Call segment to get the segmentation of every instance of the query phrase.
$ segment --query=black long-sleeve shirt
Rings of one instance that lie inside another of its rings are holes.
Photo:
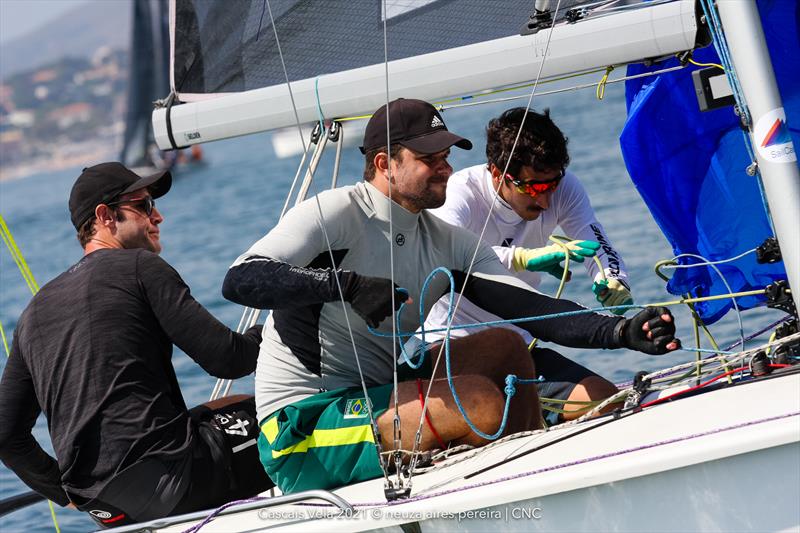
[[[191,451],[193,435],[188,414],[171,361],[173,343],[179,347],[211,375],[224,378],[239,378],[254,371],[260,343],[257,333],[240,335],[227,328],[198,303],[176,271],[157,255],[144,250],[103,249],[93,252],[42,288],[20,317],[13,339],[13,347],[0,382],[0,459],[31,488],[62,506],[69,502],[64,491],[92,499],[115,474],[145,458],[156,457],[165,461],[181,460]],[[30,430],[43,410],[58,461],[49,456],[34,439]]]

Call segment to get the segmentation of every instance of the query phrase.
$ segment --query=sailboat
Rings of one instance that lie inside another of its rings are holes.
[[[794,531],[800,527],[800,373],[797,366],[797,310],[800,304],[800,246],[795,233],[800,224],[800,179],[789,124],[772,68],[792,67],[790,56],[771,57],[760,19],[769,16],[796,20],[797,6],[790,3],[659,1],[631,5],[609,2],[590,4],[543,2],[530,11],[530,2],[375,1],[327,2],[282,1],[242,3],[172,0],[169,13],[173,27],[172,96],[153,116],[156,141],[166,149],[327,119],[359,116],[400,95],[436,101],[462,94],[471,99],[485,91],[647,60],[661,78],[681,74],[682,65],[664,67],[660,59],[691,51],[721,39],[716,20],[724,31],[723,64],[739,74],[726,85],[748,109],[738,108],[754,149],[752,174],[760,176],[771,217],[761,213],[781,246],[759,245],[762,263],[748,265],[748,272],[722,293],[738,291],[755,279],[772,289],[738,307],[769,303],[790,315],[769,345],[731,352],[721,349],[698,360],[641,376],[619,394],[626,406],[617,413],[508,437],[477,450],[451,450],[409,477],[397,474],[397,482],[407,489],[403,497],[389,497],[383,478],[331,490],[282,495],[268,494],[213,510],[116,529],[120,531],[319,531],[548,530],[755,530]],[[715,304],[714,284],[702,275],[677,275],[672,289],[698,302],[697,312],[710,324],[726,311]],[[650,205],[679,255],[693,244],[663,209],[685,209],[685,203]],[[366,36],[388,25],[412,42],[391,47],[386,60]],[[714,87],[725,83],[701,81],[699,91],[709,108],[723,103]],[[707,272],[719,259],[697,224],[694,246],[702,242]],[[341,34],[312,29],[317,21],[342,24]],[[625,157],[635,179],[642,172],[633,152]],[[334,60],[327,52],[335,44],[348,52]],[[636,146],[636,125],[632,121],[625,140]],[[631,110],[641,110],[646,94],[631,99]],[[293,56],[303,56],[302,66],[280,65]],[[314,172],[307,172],[299,190],[306,190]],[[639,185],[647,202],[659,200]],[[707,166],[720,166],[716,151]],[[654,92],[658,87],[651,83],[639,89]],[[357,62],[352,50],[364,52]]]
[[[140,175],[148,175],[160,170],[172,168],[176,163],[202,163],[202,150],[199,146],[191,147],[188,158],[182,151],[163,151],[156,145],[151,124],[151,116],[154,103],[169,91],[169,9],[167,0],[133,0],[132,7],[131,55],[124,136],[119,160]]]

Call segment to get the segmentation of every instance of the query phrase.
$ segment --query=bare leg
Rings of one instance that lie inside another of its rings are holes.
[[[245,400],[252,397],[252,395],[238,394],[239,395],[234,395],[222,397],[205,403],[201,405],[213,410]]]
[[[489,379],[481,376],[459,376],[454,378],[462,405],[473,423],[484,433],[493,434],[500,426],[504,401],[503,395]],[[481,446],[489,443],[472,431],[458,410],[446,380],[435,380],[428,401],[428,413],[437,432],[445,443]],[[403,449],[410,450],[413,446],[422,411],[416,381],[399,382],[397,393],[398,407],[401,423],[401,444]],[[389,409],[380,416],[377,421],[383,447],[387,450],[393,449],[394,422],[394,393],[389,401]],[[423,422],[420,446],[420,452],[440,447],[438,442],[427,424]],[[423,390],[427,390],[428,380],[422,380]]]
[[[578,383],[570,394],[567,400],[584,402],[589,401],[601,401],[619,392],[615,385],[603,378],[598,376],[591,376],[584,379]],[[573,420],[586,413],[589,409],[581,405],[572,405],[568,403],[563,407],[566,412],[559,416],[564,420]],[[618,406],[615,404],[611,404],[602,410],[599,414],[609,412]]]
[[[512,374],[523,379],[535,379],[536,375],[533,360],[521,336],[510,330],[503,328],[491,328],[451,341],[451,368],[453,376],[477,375],[484,376],[490,379],[500,391],[504,391],[506,375]],[[540,406],[536,384],[517,384],[511,403],[506,434],[541,428]],[[446,379],[446,371],[444,353],[443,353],[434,377],[438,379]],[[434,364],[439,352],[440,343],[431,348]],[[460,387],[456,386],[457,394],[462,395]]]

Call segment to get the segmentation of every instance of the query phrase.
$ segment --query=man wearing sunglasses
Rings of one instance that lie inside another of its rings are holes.
[[[503,264],[520,278],[534,287],[540,286],[542,272],[562,279],[565,259],[569,253],[570,264],[583,263],[592,281],[592,290],[604,307],[633,304],[622,257],[613,247],[602,226],[597,220],[585,191],[575,175],[566,171],[569,161],[566,138],[550,118],[547,111],[543,114],[520,107],[510,109],[490,121],[487,130],[487,163],[459,171],[450,178],[445,205],[431,212],[445,221],[483,235],[483,242],[491,245]],[[533,349],[537,370],[547,381],[540,386],[541,397],[578,402],[603,399],[616,392],[614,385],[587,369],[551,350]],[[490,321],[498,319],[467,300],[461,303],[453,324],[463,324]],[[447,323],[448,301],[446,297],[434,307],[426,323],[426,329],[443,328]],[[546,418],[552,423],[578,416],[582,411],[566,403],[566,413],[560,417],[552,411]],[[571,240],[560,245],[548,241],[558,226]],[[508,325],[530,343],[533,336],[519,328]],[[472,330],[453,330],[454,335],[465,335]],[[602,273],[592,257],[596,255],[603,267]],[[411,339],[410,349],[419,339]],[[624,310],[611,311],[622,315]]]
[[[168,192],[172,183],[169,171],[142,177],[114,161],[85,169],[72,188],[68,206],[85,256],[45,286],[34,297],[17,323],[12,348],[0,382],[0,459],[32,489],[56,503],[87,511],[100,526],[114,526],[218,506],[233,499],[252,496],[272,485],[257,464],[255,405],[252,396],[233,396],[187,410],[170,358],[175,344],[212,376],[237,379],[254,371],[261,337],[257,326],[242,335],[229,330],[198,303],[177,272],[158,255],[162,248],[159,225],[164,220],[154,201]],[[30,432],[41,411],[45,413],[56,459],[45,453]]]
[[[421,435],[420,452],[459,444],[482,445],[488,441],[468,427],[445,378],[444,361],[433,374],[434,345],[414,370],[403,364],[394,389],[394,362],[399,355],[392,335],[394,311],[403,303],[407,304],[397,322],[399,331],[415,331],[437,297],[451,288],[446,275],[434,277],[421,307],[408,298],[418,299],[427,276],[438,267],[447,267],[454,277],[456,287],[478,305],[509,320],[582,309],[577,303],[545,297],[508,272],[488,246],[480,244],[472,232],[446,223],[427,212],[443,204],[452,167],[447,163],[451,148],[471,149],[473,143],[449,131],[436,107],[424,101],[400,98],[378,109],[367,125],[361,150],[365,157],[364,182],[327,191],[290,209],[279,223],[234,262],[223,283],[223,296],[242,305],[273,311],[266,323],[256,375],[256,399],[260,424],[259,447],[263,466],[284,493],[341,486],[380,476],[382,471],[375,444],[377,435],[384,451],[413,449],[425,391],[431,391]],[[503,415],[507,375],[528,379],[539,376],[522,337],[506,329],[493,328],[453,341],[450,373],[464,409],[484,434],[497,432]],[[587,313],[523,323],[530,332],[550,341],[574,347],[630,348],[655,354],[679,348],[670,311],[648,309],[631,319]],[[511,433],[540,427],[536,384],[519,384],[511,401],[505,431]]]

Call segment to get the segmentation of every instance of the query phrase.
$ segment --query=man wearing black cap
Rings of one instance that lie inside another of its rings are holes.
[[[445,274],[432,279],[426,295],[418,296],[429,273],[442,266],[453,272],[456,290],[465,285],[464,296],[503,318],[518,318],[583,309],[575,303],[542,296],[508,272],[488,246],[482,245],[470,231],[447,224],[426,211],[444,204],[447,181],[452,171],[447,159],[451,146],[470,149],[472,143],[448,131],[435,107],[420,100],[398,99],[378,110],[367,125],[362,151],[366,156],[365,181],[352,186],[324,192],[289,211],[276,227],[237,259],[226,276],[222,295],[243,305],[274,310],[265,326],[256,374],[256,406],[261,431],[258,442],[263,467],[283,492],[340,486],[383,475],[370,419],[374,417],[382,450],[412,449],[437,347],[425,352],[417,371],[403,370],[395,393],[392,367],[399,354],[390,317],[412,295],[424,305],[406,305],[397,323],[398,332],[414,332],[438,297],[451,289]],[[419,450],[459,444],[484,445],[486,434],[496,433],[503,418],[505,378],[509,373],[523,379],[536,378],[532,360],[520,335],[505,329],[489,329],[452,342],[450,368],[460,405],[454,399],[441,361],[432,385]],[[592,314],[529,322],[523,326],[539,338],[575,347],[632,348],[657,354],[678,348],[671,317],[666,310],[629,320]],[[509,409],[507,434],[540,426],[535,385],[518,383]],[[461,407],[481,433],[474,432],[462,414]]]
[[[69,201],[70,214],[84,252],[83,259],[39,290],[23,313],[15,330],[12,350],[0,382],[0,459],[30,487],[54,502],[87,511],[101,526],[113,526],[211,507],[267,489],[271,483],[252,466],[257,462],[253,397],[231,397],[187,411],[171,362],[172,344],[177,345],[214,377],[239,378],[254,371],[260,335],[256,328],[243,335],[232,332],[196,302],[180,276],[160,256],[159,224],[164,220],[154,202],[171,188],[171,175],[166,171],[142,178],[115,161],[86,168],[73,186]],[[31,428],[44,410],[57,461],[48,455],[31,436]]]

